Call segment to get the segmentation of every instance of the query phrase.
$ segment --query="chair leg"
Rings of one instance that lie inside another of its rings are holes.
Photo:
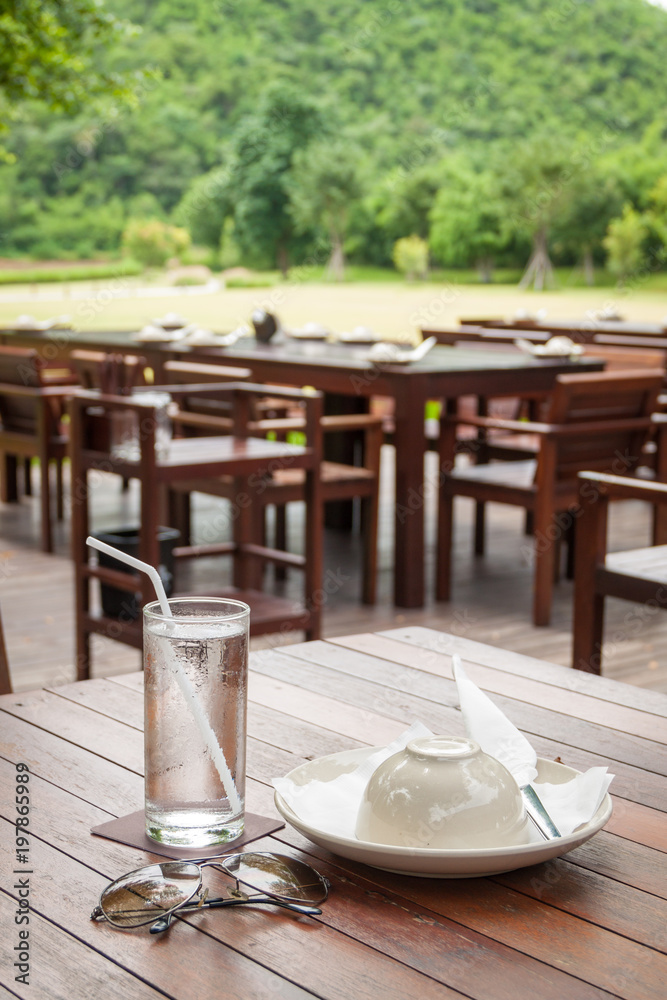
[[[274,506],[275,514],[275,548],[281,551],[287,551],[287,505],[283,504]],[[286,567],[276,565],[274,568],[274,574],[276,581],[285,581],[287,574]]]
[[[57,459],[55,465],[56,463],[56,516],[58,521],[62,521],[64,516],[63,487],[63,463],[62,459]]]
[[[575,592],[573,624],[573,648],[572,665],[574,669],[599,674],[601,673],[601,662],[604,621],[604,596],[593,592],[592,585],[588,594],[583,593],[583,587]]]
[[[17,461],[16,456],[5,453],[2,454],[2,475],[0,485],[0,499],[5,503],[17,502],[18,498],[17,477]]]
[[[49,463],[45,456],[40,457],[40,497],[41,519],[41,543],[42,551],[49,553],[53,551],[53,544],[51,522],[50,472]]]
[[[31,458],[24,458],[23,464],[24,474],[24,492],[27,497],[32,496]]]
[[[486,504],[482,501],[476,501],[475,506],[474,548],[474,552],[476,556],[483,556],[485,552],[485,512]]]
[[[173,490],[168,490],[166,499],[167,511],[166,519],[168,524],[180,532],[180,545],[188,547],[191,543],[191,498],[189,493],[183,493]]]
[[[449,601],[451,588],[452,539],[453,527],[453,497],[441,490],[438,508],[438,526],[436,550],[436,601]]]
[[[536,626],[547,626],[550,622],[551,608],[552,602],[557,544],[550,539],[548,530],[551,524],[551,519],[542,520],[536,513],[535,538],[534,600],[533,605],[533,621]]]
[[[575,519],[576,513],[570,512],[571,519],[567,528],[565,536],[567,548],[566,555],[566,577],[569,581],[574,579],[575,556],[575,541],[576,537],[575,526]]]
[[[364,604],[374,605],[376,601],[377,587],[377,550],[378,516],[379,499],[377,493],[373,496],[362,498],[361,511],[361,526],[363,550],[362,589],[362,600]]]
[[[596,590],[596,570],[605,562],[608,502],[605,497],[598,497],[594,504],[584,505],[580,510],[580,516],[576,524],[575,573],[573,624],[573,652],[572,665],[574,669],[600,674],[604,623],[604,596]]]

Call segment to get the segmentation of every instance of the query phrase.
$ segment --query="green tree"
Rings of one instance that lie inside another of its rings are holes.
[[[210,247],[215,250],[219,248],[226,218],[231,212],[233,201],[229,181],[229,172],[227,168],[219,167],[195,179],[186,192],[174,213],[174,221],[188,229],[194,243]]]
[[[299,244],[290,202],[289,176],[296,153],[324,134],[324,121],[319,105],[293,85],[280,83],[268,88],[256,113],[243,119],[232,139],[233,156],[230,165],[229,187],[233,194],[233,214],[235,238],[240,250],[252,260],[263,259],[277,264],[284,276],[288,273],[291,254]]]
[[[603,240],[603,245],[607,252],[607,265],[609,269],[620,281],[624,282],[641,268],[645,260],[644,245],[647,233],[646,221],[643,215],[639,213],[630,205],[625,204],[621,217],[614,220],[609,225],[607,234]]]
[[[126,78],[120,74],[100,71],[96,58],[96,50],[100,45],[109,46],[125,39],[134,27],[117,19],[105,8],[102,0],[3,0],[0,4],[0,129],[7,127],[9,120],[16,115],[18,103],[26,100],[43,102],[50,108],[72,112],[96,96],[129,98],[130,92]]]
[[[295,152],[292,170],[288,181],[291,203],[291,212],[298,228],[307,232],[313,228],[323,227],[330,242],[331,251],[327,268],[327,275],[335,280],[343,280],[345,267],[344,246],[351,204],[361,197],[361,184],[359,174],[360,151],[343,141],[331,141],[321,140]]]
[[[414,233],[409,237],[400,238],[394,245],[392,257],[396,268],[410,280],[417,278],[424,278],[428,270],[428,243]]]
[[[441,264],[459,267],[473,265],[477,267],[482,281],[491,282],[495,256],[506,244],[503,206],[493,174],[489,172],[478,173],[470,169],[466,171],[459,169],[446,180],[438,192],[430,214],[431,224],[429,243],[434,256]]]
[[[576,171],[572,148],[557,136],[549,134],[534,136],[517,145],[505,157],[501,165],[500,189],[506,208],[510,230],[518,236],[528,237],[532,243],[532,250],[519,287],[533,286],[537,291],[554,284],[553,270],[549,253],[550,231],[572,195],[572,176]]]
[[[615,178],[602,172],[598,165],[592,165],[572,176],[571,195],[554,221],[553,229],[554,245],[572,259],[580,261],[586,282],[589,286],[594,284],[594,259],[602,252],[602,243],[611,221],[622,212],[623,203],[621,190]]]
[[[179,256],[188,249],[190,242],[189,234],[184,229],[168,225],[156,219],[148,220],[131,219],[127,224],[123,233],[123,248],[128,255],[140,263],[150,267],[158,267],[164,265],[170,258]]]

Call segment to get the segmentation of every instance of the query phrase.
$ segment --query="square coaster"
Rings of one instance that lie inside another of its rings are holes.
[[[255,840],[268,835],[286,826],[280,819],[272,819],[252,813],[245,813],[245,828],[243,834],[233,841],[201,848],[187,848],[162,844],[149,838],[145,832],[145,817],[142,809],[128,815],[107,822],[90,829],[93,835],[100,836],[162,856],[174,859],[191,859],[217,856],[230,850],[235,850]]]

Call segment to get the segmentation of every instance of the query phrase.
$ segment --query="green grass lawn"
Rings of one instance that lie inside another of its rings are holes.
[[[559,272],[559,289],[544,292],[522,291],[514,283],[485,285],[471,282],[472,272],[445,272],[431,275],[428,282],[407,282],[391,271],[379,273],[371,269],[350,269],[349,280],[342,283],[325,282],[308,275],[308,280],[282,280],[271,274],[272,283],[255,287],[224,288],[214,294],[194,295],[185,287],[156,299],[137,294],[145,282],[141,278],[120,276],[84,282],[30,286],[14,285],[0,288],[0,323],[6,323],[25,312],[40,319],[68,313],[76,329],[137,329],[166,312],[178,312],[191,321],[221,332],[248,321],[253,309],[261,307],[274,312],[286,326],[299,326],[315,320],[336,331],[349,330],[358,325],[370,326],[388,336],[418,338],[421,327],[454,325],[467,316],[511,316],[518,310],[546,309],[549,317],[584,318],[589,311],[611,306],[628,319],[659,321],[667,314],[667,274],[649,275],[628,289],[612,285],[592,287],[578,286],[571,272]],[[152,276],[153,287],[161,284],[160,275]]]

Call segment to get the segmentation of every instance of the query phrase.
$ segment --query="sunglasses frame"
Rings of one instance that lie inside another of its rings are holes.
[[[91,913],[91,920],[103,919],[113,927],[120,930],[131,930],[151,924],[151,933],[161,933],[171,925],[172,917],[178,912],[195,912],[202,909],[217,908],[247,904],[261,904],[276,905],[301,915],[316,916],[322,912],[317,904],[326,901],[330,886],[329,881],[306,862],[273,852],[256,852],[251,851],[202,859],[171,859],[146,865],[120,876],[108,884],[102,892],[98,903]],[[118,883],[149,869],[164,868],[170,865],[192,865],[198,870],[199,876],[197,884],[188,898],[157,914],[149,915],[138,923],[124,924],[115,922],[105,911],[103,904],[104,896]],[[301,903],[294,897],[260,890],[228,869],[225,863],[236,859],[253,856],[275,859],[288,865],[298,863],[313,872],[322,888],[322,893],[311,903]],[[194,898],[201,892],[203,881],[203,870],[207,867],[215,867],[234,880],[236,887],[228,897],[209,899],[207,889],[199,900],[193,903]],[[250,897],[241,890],[241,886],[254,890],[258,894]]]

